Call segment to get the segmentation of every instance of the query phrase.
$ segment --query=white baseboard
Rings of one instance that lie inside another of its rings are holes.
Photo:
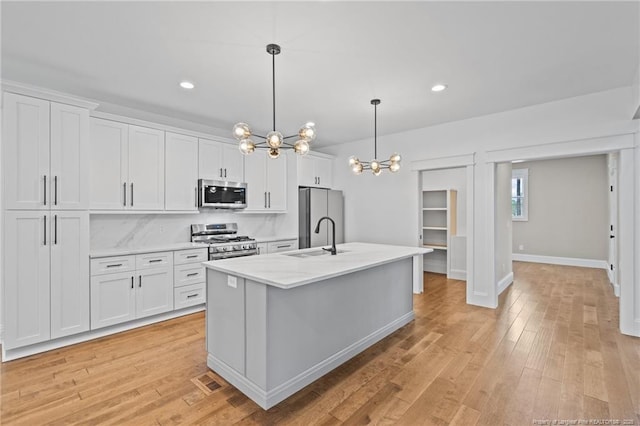
[[[451,269],[450,274],[449,273],[448,278],[457,280],[466,281],[466,271],[464,270],[457,270]]]
[[[205,310],[205,305],[197,305],[176,311],[167,312],[162,314],[116,325],[86,332],[57,339],[22,347],[6,350],[3,344],[2,349],[2,362],[10,361],[16,359],[44,352],[110,335],[178,317]]]
[[[620,285],[617,283],[611,283],[611,284],[613,288],[614,294],[616,297],[620,297]]]
[[[411,311],[353,344],[336,353],[287,381],[269,390],[265,390],[254,383],[225,363],[209,353],[207,357],[207,366],[217,373],[264,409],[268,409],[324,375],[408,323],[414,319],[414,313]]]
[[[603,269],[607,270],[609,267],[608,262],[605,260],[574,258],[548,256],[512,253],[512,260],[517,261],[550,264],[583,267]]]
[[[500,295],[508,286],[512,284],[514,279],[514,275],[513,272],[511,272],[508,274],[499,281],[497,287],[498,295]]]

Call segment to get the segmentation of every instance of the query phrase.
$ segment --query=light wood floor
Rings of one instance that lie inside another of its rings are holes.
[[[263,410],[205,367],[204,314],[198,314],[0,365],[1,424],[222,424],[340,424],[531,425],[535,419],[620,419],[640,426],[640,339],[623,336],[618,331],[618,301],[613,295],[603,270],[535,264],[514,263],[516,282],[500,296],[500,309],[492,310],[465,305],[465,283],[425,273],[425,294],[414,297],[416,320],[267,412]]]

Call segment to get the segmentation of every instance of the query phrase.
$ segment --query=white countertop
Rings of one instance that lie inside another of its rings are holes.
[[[182,250],[200,248],[208,248],[208,244],[199,243],[185,242],[183,243],[177,243],[154,246],[140,247],[127,247],[106,249],[91,251],[89,255],[90,258],[96,258],[116,256],[134,255],[137,254],[158,252]]]
[[[433,251],[421,247],[399,246],[355,242],[337,245],[338,254],[334,256],[329,253],[317,256],[301,257],[294,257],[287,254],[318,252],[321,247],[265,255],[234,258],[204,262],[207,268],[285,289],[291,288],[365,269]]]

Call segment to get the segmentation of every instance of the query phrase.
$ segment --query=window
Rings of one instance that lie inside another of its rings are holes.
[[[528,169],[512,169],[512,220],[517,221],[528,221]]]

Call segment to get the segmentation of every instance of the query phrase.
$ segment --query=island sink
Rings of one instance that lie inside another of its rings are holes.
[[[322,250],[306,251],[300,252],[284,253],[281,255],[299,258],[316,257],[316,256],[331,255],[331,252],[326,250],[320,249]],[[337,250],[337,253],[344,253],[347,251],[341,250]]]

